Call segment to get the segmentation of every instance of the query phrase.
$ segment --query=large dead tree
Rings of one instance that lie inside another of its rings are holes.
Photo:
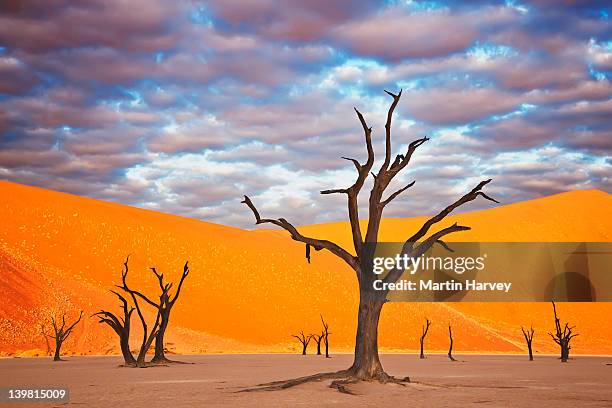
[[[120,347],[124,361],[125,366],[136,366],[136,360],[131,352],[129,343],[131,326],[131,316],[135,309],[134,307],[130,307],[127,299],[118,292],[111,290],[112,293],[117,296],[121,303],[121,309],[123,313],[122,318],[111,312],[102,310],[91,315],[99,318],[99,323],[104,323],[112,328],[119,338],[120,342]]]
[[[185,262],[182,275],[176,291],[173,297],[168,293],[173,283],[164,283],[164,277],[163,273],[158,273],[155,267],[150,268],[156,277],[158,282],[161,293],[159,297],[159,301],[155,302],[145,295],[138,291],[132,291],[137,296],[153,307],[157,309],[160,315],[160,325],[155,340],[155,353],[151,363],[176,363],[166,358],[165,354],[164,339],[165,333],[169,323],[170,315],[171,311],[179,296],[183,283],[189,272],[188,262]]]
[[[76,321],[71,324],[66,322],[66,313],[62,313],[61,318],[61,326],[56,320],[55,316],[51,316],[51,324],[54,334],[52,335],[46,333],[43,326],[43,333],[45,337],[53,338],[55,341],[55,351],[53,361],[62,361],[61,356],[61,348],[63,344],[67,339],[73,331],[75,327],[80,321],[83,315],[83,311],[81,311]]]
[[[431,322],[430,320],[426,318],[426,323],[422,328],[422,334],[420,338],[420,359],[424,359],[425,358],[424,351],[424,341],[429,329]]]
[[[532,343],[535,331],[534,330],[532,325],[529,330],[525,330],[521,325],[521,329],[525,339],[528,349],[529,361],[533,361]]]
[[[292,335],[292,337],[296,338],[302,345],[302,355],[306,355],[307,353],[307,348],[311,339],[313,338],[313,335],[310,335],[306,336],[302,330],[299,335]]]
[[[452,361],[458,361],[452,356],[453,342],[452,329],[450,323],[448,327],[449,335],[449,345],[448,358]]]
[[[360,297],[354,357],[353,363],[349,369],[333,373],[320,374],[297,381],[291,379],[285,383],[285,387],[319,378],[344,378],[348,381],[355,380],[378,380],[382,382],[395,380],[385,373],[379,358],[378,349],[378,324],[381,311],[387,299],[388,291],[375,290],[372,283],[379,278],[373,271],[373,260],[379,237],[379,232],[383,211],[392,201],[414,184],[412,182],[385,196],[386,191],[395,177],[408,166],[415,151],[430,138],[425,137],[411,142],[403,153],[392,158],[391,129],[393,113],[400,100],[401,91],[397,94],[385,91],[393,99],[387,113],[385,128],[385,147],[384,160],[376,173],[372,171],[376,159],[372,141],[372,128],[368,126],[363,115],[355,109],[364,134],[367,153],[367,159],[363,163],[354,158],[342,157],[354,164],[357,174],[355,182],[347,188],[338,188],[321,191],[321,195],[340,194],[347,196],[348,216],[352,233],[353,250],[349,251],[328,240],[309,237],[301,234],[295,226],[284,218],[275,219],[262,217],[249,197],[245,196],[242,202],[248,206],[253,213],[257,224],[272,224],[284,229],[290,234],[291,238],[317,250],[328,250],[346,263],[354,272],[359,284]],[[473,189],[429,219],[412,235],[404,243],[400,255],[416,258],[428,251],[436,242],[445,245],[442,240],[448,235],[457,232],[469,230],[468,226],[459,225],[455,223],[436,230],[431,230],[445,219],[453,210],[480,197],[497,202],[481,190],[492,180],[480,181]],[[374,178],[369,198],[367,228],[364,236],[359,221],[358,196],[370,173]],[[396,268],[388,272],[384,279],[385,283],[396,282],[404,271]]]
[[[580,334],[572,333],[576,326],[569,326],[569,322],[566,322],[563,327],[557,314],[555,302],[552,302],[555,322],[555,330],[556,330],[554,334],[550,332],[548,333],[555,342],[559,345],[560,349],[560,356],[561,362],[567,362],[569,357],[569,353],[571,348],[570,343],[573,338]]]

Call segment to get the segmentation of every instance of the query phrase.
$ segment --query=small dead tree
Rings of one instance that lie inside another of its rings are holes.
[[[111,292],[117,296],[121,303],[121,308],[123,312],[123,316],[119,317],[115,314],[109,311],[101,310],[93,314],[92,317],[95,316],[99,318],[99,323],[104,323],[110,326],[118,336],[120,341],[120,347],[124,361],[126,366],[136,366],[136,361],[130,349],[129,343],[131,324],[131,316],[135,308],[129,306],[127,299],[116,291],[111,290]]]
[[[573,329],[575,329],[575,326],[569,326],[569,322],[566,322],[562,330],[562,326],[560,320],[557,314],[555,302],[553,301],[552,303],[555,321],[555,333],[548,333],[555,342],[560,346],[560,350],[561,356],[560,355],[561,362],[568,362],[569,354],[571,347],[570,345],[571,339],[579,335],[578,333],[573,333]]]
[[[331,334],[329,331],[329,327],[328,323],[325,322],[322,315],[320,315],[323,326],[323,334],[325,346],[325,356],[326,358],[330,358],[329,353],[329,335]]]
[[[321,355],[321,344],[324,339],[324,332],[321,332],[321,334],[314,334],[312,335],[314,340],[315,340],[317,347],[317,355]]]
[[[453,344],[452,329],[450,323],[448,327],[449,331],[449,336],[450,342],[448,354],[448,358],[452,361],[457,361],[452,355]]]
[[[529,356],[529,361],[533,361],[532,343],[534,335],[534,330],[532,325],[529,330],[525,330],[521,325],[521,329],[527,344]]]
[[[134,306],[128,311],[128,302],[124,297],[113,291],[112,292],[119,297],[123,305],[124,317],[121,321],[112,313],[102,310],[94,315],[100,317],[100,322],[108,324],[120,337],[122,351],[126,365],[137,367],[146,367],[146,355],[159,331],[161,315],[161,311],[158,308],[153,326],[150,329],[145,318],[136,294],[137,291],[133,290],[128,286],[127,282],[129,255],[123,264],[124,268],[122,272],[122,285],[114,285],[129,295]],[[130,316],[135,308],[142,326],[143,337],[140,346],[139,352],[134,362],[128,343],[130,328]],[[167,293],[171,285],[167,284],[164,288],[160,297],[160,302],[163,297],[168,297]]]
[[[57,322],[54,316],[51,317],[51,325],[53,329],[54,333],[53,335],[45,333],[44,325],[42,329],[45,338],[49,337],[55,339],[55,351],[53,361],[63,361],[61,358],[61,348],[64,342],[70,335],[75,327],[80,321],[83,315],[83,311],[80,311],[79,316],[75,322],[67,326],[66,319],[66,313],[62,313],[61,320],[61,325]],[[48,341],[47,344],[48,347]]]
[[[151,363],[172,363],[176,362],[166,358],[165,354],[164,339],[165,333],[169,323],[170,315],[171,311],[179,296],[183,283],[189,273],[188,260],[184,265],[183,272],[174,296],[170,296],[168,292],[172,286],[172,283],[164,283],[164,277],[163,273],[158,273],[155,267],[150,268],[156,277],[161,291],[159,302],[155,302],[137,290],[132,292],[137,296],[153,307],[157,309],[161,317],[160,322],[159,329],[155,338],[155,353]]]
[[[426,323],[422,328],[422,334],[420,338],[420,359],[424,359],[425,358],[424,351],[424,341],[429,329],[431,322],[430,320],[426,318]]]
[[[130,289],[127,283],[128,265],[129,255],[124,263],[124,270],[122,274],[122,286],[116,285],[131,296],[135,308],[141,322],[143,332],[143,336],[140,348],[139,353],[136,359],[136,367],[146,367],[145,357],[159,331],[161,312],[158,308],[154,323],[150,330],[140,306],[137,298],[136,291]],[[162,298],[167,297],[167,293],[170,288],[171,284],[166,284],[160,297],[160,303]]]
[[[292,335],[292,337],[295,337],[302,345],[302,355],[306,355],[307,353],[307,348],[311,339],[312,339],[313,335],[310,335],[306,336],[302,330],[299,335]]]

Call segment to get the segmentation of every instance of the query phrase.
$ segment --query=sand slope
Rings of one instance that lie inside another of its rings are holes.
[[[289,334],[302,330],[314,332],[320,329],[319,313],[323,313],[331,324],[333,349],[349,351],[353,341],[358,294],[353,273],[333,256],[325,252],[315,253],[311,265],[304,261],[304,247],[277,231],[248,231],[6,182],[0,182],[0,295],[5,301],[0,304],[0,352],[9,353],[36,352],[47,348],[39,327],[55,311],[84,309],[87,316],[101,307],[116,308],[116,302],[107,292],[120,278],[121,265],[126,255],[131,254],[129,281],[151,294],[155,294],[156,282],[147,267],[155,266],[173,280],[179,278],[185,260],[190,260],[191,272],[175,310],[168,339],[170,349],[180,353],[292,351],[297,348]],[[422,318],[426,315],[434,319],[428,342],[430,349],[445,349],[447,344],[445,325],[450,320],[456,328],[456,350],[498,352],[521,351],[522,343],[519,325],[533,323],[537,331],[534,347],[542,353],[556,350],[543,333],[551,327],[551,308],[545,304],[473,304],[389,304],[384,307],[380,330],[380,345],[384,350],[416,349]],[[449,222],[459,221],[473,227],[473,231],[457,234],[456,239],[513,241],[610,241],[612,228],[612,197],[599,190],[571,192],[536,200],[455,216]],[[612,304],[561,304],[560,313],[578,325],[581,335],[575,341],[574,352],[579,353],[612,353],[612,343],[605,336],[611,329]],[[109,329],[86,318],[66,345],[69,351],[94,354],[116,352],[115,340]],[[350,248],[347,223],[304,226],[303,233],[334,239]],[[399,240],[421,223],[423,219],[388,219],[382,225],[383,240]]]

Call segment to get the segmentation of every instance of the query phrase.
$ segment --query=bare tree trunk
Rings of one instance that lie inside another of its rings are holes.
[[[325,333],[326,332],[322,332],[322,333],[317,335],[313,335],[313,339],[314,339],[317,345],[317,355],[321,355],[321,344],[324,339]]]
[[[123,358],[126,365],[136,365],[136,360],[133,355],[130,349],[129,342],[129,329],[127,333],[123,333],[119,335],[120,339],[120,346]]]
[[[569,358],[569,347],[568,342],[564,341],[562,345],[561,346],[561,362],[567,362],[567,361]]]
[[[157,363],[166,362],[171,361],[166,358],[165,354],[164,339],[165,332],[168,326],[169,320],[170,309],[168,309],[161,312],[161,322],[160,327],[155,340],[155,353],[153,358],[150,362]]]
[[[431,323],[426,317],[426,324],[422,329],[422,334],[420,338],[420,359],[424,359],[425,358],[424,351],[424,341]]]
[[[61,361],[60,352],[62,344],[62,342],[56,339],[55,353],[54,356],[53,361]]]
[[[105,323],[110,326],[120,339],[120,347],[124,360],[126,366],[136,366],[136,361],[130,349],[129,342],[131,326],[131,316],[135,308],[130,308],[126,298],[116,291],[110,291],[118,297],[122,304],[121,308],[123,312],[123,318],[119,317],[113,313],[108,311],[102,310],[93,314],[92,317],[96,316],[100,319],[98,323]]]
[[[322,315],[320,315],[323,327],[323,330],[322,335],[324,339],[325,345],[325,356],[326,358],[330,358],[329,353],[329,335],[331,334],[329,331],[329,324],[325,322],[325,321]]]
[[[529,361],[533,361],[532,343],[535,331],[534,330],[532,325],[529,330],[525,330],[522,326],[521,329],[527,344],[529,357]]]
[[[455,361],[457,361],[452,355],[453,342],[452,331],[451,325],[449,323],[449,336],[450,342],[448,354],[449,359],[454,362]]]
[[[384,380],[387,375],[384,371],[381,363],[379,359],[378,348],[378,325],[381,311],[384,304],[383,300],[376,299],[371,295],[362,293],[361,299],[358,312],[358,323],[354,359],[354,363],[348,370],[356,377],[360,379],[379,379]]]
[[[529,361],[533,361],[533,357],[532,346],[530,342],[528,345]]]

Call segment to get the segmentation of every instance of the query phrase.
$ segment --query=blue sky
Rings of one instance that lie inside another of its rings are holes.
[[[251,213],[238,202],[247,193],[266,216],[283,216],[299,224],[345,219],[344,197],[319,196],[319,190],[350,186],[355,176],[353,166],[339,156],[366,158],[361,129],[352,107],[360,109],[374,129],[374,142],[379,154],[383,146],[385,113],[391,100],[382,90],[404,91],[394,122],[394,151],[400,154],[413,139],[429,136],[402,177],[397,178],[398,187],[415,179],[417,184],[386,209],[385,216],[400,217],[430,214],[451,202],[485,177],[494,179],[487,191],[506,204],[575,189],[597,188],[612,193],[612,43],[611,8],[602,2],[505,1],[437,2],[399,1],[184,1],[146,0],[29,1],[11,0],[0,4],[0,178],[87,196],[237,226],[252,225]],[[469,210],[488,207],[486,202],[472,204]]]

